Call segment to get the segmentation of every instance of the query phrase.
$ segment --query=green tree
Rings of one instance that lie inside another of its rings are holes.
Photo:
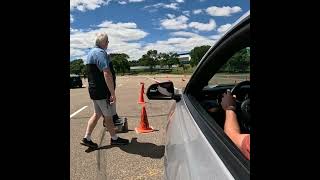
[[[210,48],[210,46],[206,45],[205,46],[195,47],[195,48],[191,50],[190,55],[191,59],[190,61],[190,65],[193,67],[197,65],[205,54]]]
[[[140,65],[147,66],[149,66],[151,71],[152,72],[155,66],[156,65],[158,64],[158,60],[159,58],[157,52],[157,50],[149,50],[146,55],[145,53],[139,60]]]
[[[172,65],[179,64],[180,64],[179,60],[178,55],[177,53],[170,52],[169,54],[169,58],[167,62],[168,67],[171,69]]]
[[[244,72],[248,70],[248,67],[250,67],[250,56],[247,50],[248,49],[243,49],[239,51],[234,55],[233,55],[231,60],[230,61],[231,64],[230,65],[232,68],[233,72]]]
[[[223,66],[220,70],[220,71],[229,72],[248,72],[250,68],[250,49],[245,48],[235,53]]]
[[[129,63],[130,67],[137,66],[139,66],[139,61],[133,60],[131,61],[129,61]]]
[[[70,62],[70,74],[84,75],[82,76],[86,77],[86,69],[82,59],[77,59]]]
[[[170,58],[169,54],[163,53],[159,53],[158,57],[159,63],[161,67],[168,65],[168,62]]]
[[[123,53],[119,54],[110,54],[114,68],[118,74],[119,73],[122,72],[122,75],[124,75],[124,73],[130,71],[130,67],[129,60],[128,62],[129,56],[127,54]]]

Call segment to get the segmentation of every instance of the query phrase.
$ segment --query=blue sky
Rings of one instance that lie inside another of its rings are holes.
[[[106,32],[109,37],[110,44],[107,53],[125,53],[129,55],[131,60],[137,60],[150,49],[155,49],[159,52],[188,52],[196,46],[207,45],[212,46],[221,35],[240,17],[250,9],[250,0],[144,0],[70,0],[70,60],[78,58],[85,58],[88,50],[94,46],[95,35],[100,32]]]

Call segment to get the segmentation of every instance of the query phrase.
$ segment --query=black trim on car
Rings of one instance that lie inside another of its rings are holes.
[[[223,131],[218,124],[214,121],[210,115],[205,112],[205,111],[199,103],[195,98],[189,95],[183,94],[182,96],[192,116],[196,123],[199,127],[209,143],[218,155],[232,175],[235,179],[239,179],[243,180],[246,179],[250,179],[250,162],[242,155],[240,151],[233,143],[230,139]]]

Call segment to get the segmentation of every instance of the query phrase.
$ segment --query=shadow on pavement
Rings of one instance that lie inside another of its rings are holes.
[[[108,145],[96,148],[89,148],[85,151],[88,153],[89,153],[96,150],[109,149],[113,147],[118,147],[122,150],[128,153],[132,154],[136,154],[144,157],[148,157],[158,159],[162,158],[164,154],[165,148],[165,146],[163,145],[158,146],[158,145],[152,143],[144,142],[139,142],[138,143],[137,138],[132,138],[131,143],[127,145]]]
[[[74,117],[71,119],[84,119],[84,118],[88,119],[92,116],[81,116],[83,117],[80,116],[78,117]],[[148,117],[157,117],[166,116],[169,114],[160,114],[156,115],[148,115]],[[140,115],[130,115],[126,116],[122,116],[124,117],[139,118],[142,116]]]
[[[136,154],[140,155],[144,157],[147,157],[159,159],[163,157],[165,149],[165,146],[163,145],[158,146],[158,145],[152,143],[144,142],[139,142],[138,143],[137,138],[132,138],[131,143],[126,146],[119,146],[120,149],[128,153],[132,154]]]
[[[167,113],[165,114],[152,115],[148,115],[148,117],[157,117],[166,116],[169,114]],[[141,117],[141,115],[126,115],[128,116],[123,116],[126,117]]]

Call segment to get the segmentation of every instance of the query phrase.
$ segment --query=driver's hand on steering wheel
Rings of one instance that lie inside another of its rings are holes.
[[[232,95],[230,91],[227,91],[227,93],[224,93],[221,101],[221,105],[224,110],[231,110],[235,111],[236,109],[236,104],[235,99]]]

